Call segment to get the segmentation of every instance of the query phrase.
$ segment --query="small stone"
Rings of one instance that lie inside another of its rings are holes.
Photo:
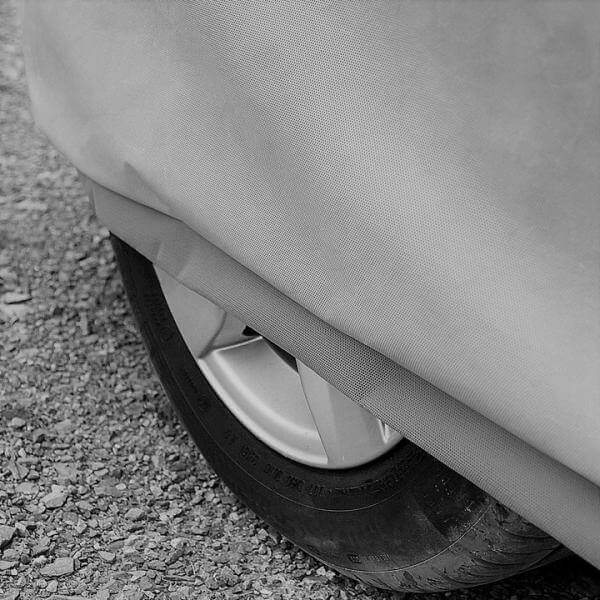
[[[74,483],[77,481],[78,473],[76,469],[73,465],[69,464],[61,463],[57,463],[53,466],[57,474],[59,481],[69,481]]]
[[[109,600],[110,596],[110,591],[107,589],[102,589],[104,590],[100,590],[96,593],[95,600]]]
[[[140,553],[135,550],[132,551],[134,552],[128,553],[124,552],[127,556],[127,560],[132,563],[139,565],[143,564],[145,562],[143,557]]]
[[[99,496],[109,496],[114,498],[118,498],[123,495],[123,491],[118,489],[113,485],[105,483],[102,483],[94,486],[94,493]]]
[[[42,498],[42,502],[44,503],[47,508],[57,508],[62,507],[65,503],[67,498],[65,493],[61,491],[56,490],[51,492]]]
[[[131,576],[131,581],[135,582],[139,580],[146,575],[147,572],[145,570],[141,570],[137,569],[130,572]]]
[[[185,551],[184,547],[180,547],[170,552],[165,561],[167,565],[171,565],[184,555]]]
[[[28,472],[28,468],[24,465],[11,460],[9,461],[7,466],[13,477],[17,480],[22,480],[27,476]]]
[[[4,304],[16,304],[26,302],[30,300],[31,298],[30,294],[14,291],[10,292],[6,292],[1,299]]]
[[[14,568],[17,564],[17,562],[15,561],[10,561],[0,560],[0,571],[6,571],[6,570]]]
[[[74,560],[70,557],[59,557],[52,563],[44,567],[40,571],[41,575],[47,577],[59,577],[70,574],[74,572]]]
[[[82,520],[78,520],[75,526],[75,528],[76,532],[80,535],[86,531],[88,527],[86,523]]]
[[[187,538],[181,537],[176,537],[172,539],[169,542],[172,548],[183,548],[187,546],[189,542]]]
[[[20,558],[20,552],[14,549],[10,548],[9,548],[3,551],[2,558],[7,561],[18,561]]]
[[[144,510],[140,508],[134,507],[135,508],[131,508],[125,513],[125,518],[132,521],[136,521],[140,520],[144,516],[145,512]]]
[[[165,571],[166,569],[166,564],[164,561],[158,560],[151,560],[147,563],[149,568],[158,571]]]
[[[31,525],[33,524],[29,523],[20,521],[15,524],[16,531],[17,531],[19,536],[24,537],[28,536],[28,528],[30,528],[35,529],[35,525],[34,523],[32,528]]]
[[[58,589],[58,582],[55,580],[49,581],[46,587],[46,591],[50,593],[56,593]]]
[[[49,537],[42,537],[36,545],[32,549],[31,556],[36,557],[42,555],[49,551],[51,541]]]
[[[22,482],[18,484],[15,488],[17,492],[26,495],[32,495],[36,494],[39,488],[36,484],[30,481],[25,481],[27,482]]]
[[[220,586],[216,579],[215,580],[214,576],[211,576],[206,579],[206,584],[209,589],[213,590],[217,590]]]
[[[115,553],[104,551],[99,551],[99,555],[102,560],[108,563],[112,563],[115,561],[116,557]]]
[[[192,589],[188,586],[180,586],[173,592],[169,595],[170,600],[186,600],[192,597]]]
[[[209,532],[210,531],[208,526],[204,525],[199,526],[197,525],[193,525],[190,530],[191,533],[195,535],[202,536],[206,536]]]
[[[64,420],[57,423],[53,426],[58,433],[63,434],[70,432],[74,427],[73,422],[69,419],[64,419]]]
[[[139,580],[138,585],[141,589],[145,591],[149,591],[153,589],[155,586],[154,584],[148,576],[144,576]]]
[[[229,553],[225,552],[217,553],[214,557],[214,562],[218,564],[224,564],[229,563],[230,560]]]
[[[0,549],[6,547],[11,541],[15,533],[15,527],[4,525],[0,525]]]
[[[223,567],[219,573],[218,580],[220,584],[228,586],[232,586],[238,583],[239,579],[237,575],[228,567]]]
[[[26,421],[20,417],[14,417],[8,422],[9,427],[16,429],[20,429],[24,427],[26,425]]]
[[[303,583],[307,583],[311,585],[328,583],[327,582],[327,578],[319,575],[313,575],[309,576],[306,576],[302,578]]]
[[[109,543],[108,546],[109,550],[112,551],[118,550],[122,549],[125,545],[125,540],[121,539],[117,539]]]
[[[28,474],[28,479],[33,481],[38,480],[39,480],[40,476],[38,472],[34,469],[31,469]]]

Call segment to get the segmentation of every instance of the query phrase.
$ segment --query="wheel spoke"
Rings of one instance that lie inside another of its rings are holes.
[[[298,370],[307,404],[311,413],[329,462],[339,468],[356,463],[358,457],[368,455],[377,456],[401,438],[400,434],[396,432],[351,400],[305,365],[298,361]]]

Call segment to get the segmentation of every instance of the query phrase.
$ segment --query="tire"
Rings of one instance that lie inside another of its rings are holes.
[[[247,430],[226,407],[205,379],[180,334],[166,302],[152,264],[129,246],[113,236],[112,243],[134,315],[155,368],[166,391],[186,427],[208,462],[234,493],[258,515],[307,552],[342,574],[378,587],[408,592],[439,592],[497,581],[546,562],[556,555],[559,546],[557,542],[413,444],[405,439],[384,455],[362,466],[341,470],[318,469],[295,462],[274,451]]]

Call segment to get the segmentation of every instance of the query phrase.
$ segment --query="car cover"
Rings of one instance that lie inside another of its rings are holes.
[[[242,0],[229,2],[28,0],[24,9],[24,40],[32,106],[39,125],[88,179],[97,213],[110,229],[187,285],[235,313],[418,444],[600,567],[600,2],[459,0],[375,1]]]

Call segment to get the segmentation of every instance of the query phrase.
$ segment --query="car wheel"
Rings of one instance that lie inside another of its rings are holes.
[[[405,591],[443,591],[487,583],[516,574],[550,559],[559,546],[557,542],[350,401],[307,367],[232,316],[177,282],[119,239],[111,238],[131,307],[160,380],[187,429],[214,470],[254,512],[311,555],[345,575],[379,587]]]

